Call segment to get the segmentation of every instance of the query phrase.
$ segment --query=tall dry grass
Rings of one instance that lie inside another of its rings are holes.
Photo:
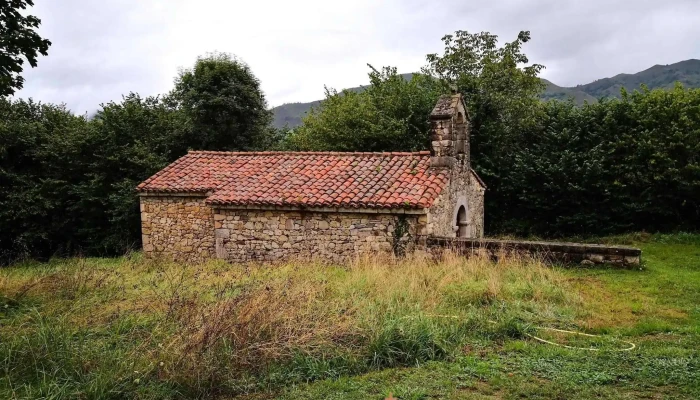
[[[534,259],[502,254],[496,262],[481,254],[466,259],[447,252],[439,261],[416,253],[404,259],[365,257],[343,267],[316,262],[300,261],[271,265],[230,265],[219,261],[194,266],[144,258],[137,254],[117,260],[83,259],[56,261],[44,266],[22,265],[0,271],[0,301],[4,302],[0,356],[6,375],[0,387],[24,388],[29,395],[53,390],[47,375],[81,391],[88,387],[96,393],[139,393],[146,397],[178,392],[190,395],[244,392],[290,380],[308,380],[451,357],[472,342],[496,341],[521,335],[532,324],[573,321],[581,302],[562,274]]]

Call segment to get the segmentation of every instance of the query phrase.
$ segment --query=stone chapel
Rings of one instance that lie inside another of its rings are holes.
[[[232,262],[271,261],[294,257],[319,257],[339,262],[366,252],[392,251],[396,242],[425,236],[477,238],[483,236],[484,194],[486,186],[470,166],[469,118],[462,96],[455,94],[440,97],[430,116],[431,151],[416,152],[367,153],[357,152],[235,152],[191,151],[139,185],[143,249],[146,254],[164,256],[184,261],[200,261],[212,258],[224,259]]]

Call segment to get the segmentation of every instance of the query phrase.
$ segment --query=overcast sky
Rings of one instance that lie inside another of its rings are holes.
[[[36,0],[31,13],[42,19],[41,34],[53,42],[48,57],[40,58],[38,68],[25,71],[25,89],[18,95],[46,102],[65,103],[76,113],[93,112],[100,103],[117,100],[131,91],[147,96],[169,91],[179,68],[192,66],[197,56],[213,51],[230,52],[247,62],[260,80],[271,107],[288,102],[316,100],[323,97],[323,85],[340,89],[367,83],[367,64],[396,66],[400,72],[414,72],[425,64],[425,54],[441,51],[440,37],[455,30],[490,31],[506,42],[515,39],[519,30],[530,30],[533,38],[525,50],[531,61],[547,66],[542,76],[561,86],[571,86],[622,73],[634,73],[657,64],[668,64],[691,58],[700,58],[700,0],[385,0],[318,1],[312,0]]]

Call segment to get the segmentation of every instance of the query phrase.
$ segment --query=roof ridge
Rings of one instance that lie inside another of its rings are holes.
[[[339,156],[416,156],[422,156],[431,155],[430,151],[406,152],[344,152],[322,151],[311,151],[307,152],[299,151],[252,151],[248,152],[240,151],[216,151],[190,150],[187,155],[197,155],[242,156],[262,156],[281,155],[304,156],[316,156],[320,155]]]

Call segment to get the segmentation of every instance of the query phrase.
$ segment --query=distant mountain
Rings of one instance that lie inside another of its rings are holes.
[[[689,88],[700,88],[700,60],[692,59],[668,65],[656,65],[648,69],[635,74],[620,74],[610,78],[600,79],[590,83],[573,87],[561,87],[543,78],[546,88],[541,97],[545,100],[566,100],[572,97],[576,104],[580,105],[586,102],[592,103],[603,97],[620,97],[620,88],[625,87],[629,92],[638,89],[642,83],[646,85],[651,89],[665,89],[672,88],[677,81]],[[309,103],[289,103],[273,108],[274,118],[274,126],[280,128],[286,125],[292,128],[301,125],[303,116],[313,107],[318,107],[321,101],[317,100]],[[360,92],[367,86],[359,86],[348,90]],[[411,79],[413,74],[403,74],[405,79]]]
[[[578,86],[574,89],[580,90],[596,98],[607,97],[619,97],[620,88],[624,87],[629,91],[636,89],[642,84],[647,85],[650,89],[665,88],[672,88],[676,82],[682,83],[685,87],[694,88],[700,87],[700,60],[692,59],[668,65],[656,65],[644,71],[634,74],[620,74],[610,78],[600,79],[588,84]]]
[[[277,128],[282,128],[286,126],[293,128],[301,125],[303,116],[312,108],[320,106],[321,100],[317,100],[309,103],[288,103],[273,108],[273,126]]]
[[[567,100],[571,97],[573,98],[575,103],[580,105],[587,101],[590,103],[598,101],[596,98],[577,88],[561,87],[545,79],[541,79],[546,85],[545,90],[540,97],[544,100]]]

